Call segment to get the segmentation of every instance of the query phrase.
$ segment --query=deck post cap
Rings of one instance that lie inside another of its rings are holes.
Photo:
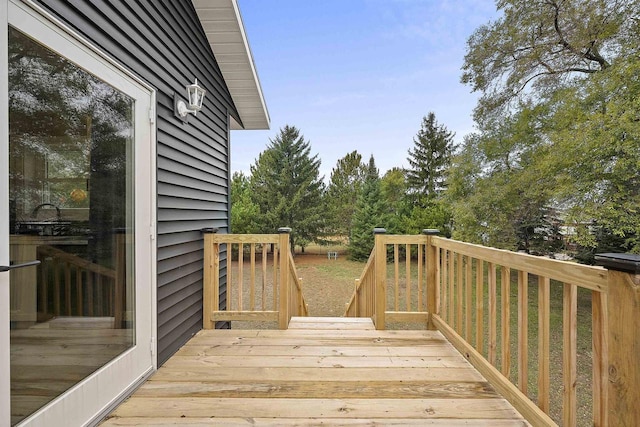
[[[621,271],[634,274],[640,274],[640,254],[618,253],[602,253],[595,256],[596,265],[602,266],[611,270]]]
[[[440,230],[438,229],[423,229],[422,232],[422,234],[427,235],[436,235],[440,234]]]
[[[202,228],[201,231],[204,234],[214,234],[218,232],[219,230],[218,228],[214,227],[208,227],[206,228]]]
[[[384,234],[388,231],[384,228],[379,228],[377,227],[373,229],[373,234]]]
[[[282,227],[278,228],[278,233],[281,234],[287,234],[291,233],[292,229],[289,227]]]

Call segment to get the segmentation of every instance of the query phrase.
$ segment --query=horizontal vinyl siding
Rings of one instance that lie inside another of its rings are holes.
[[[229,161],[228,154],[228,114],[239,121],[239,117],[190,1],[154,0],[75,1],[41,0],[39,4],[156,89],[157,139],[157,211],[158,278],[158,361],[161,365],[196,332],[202,327],[202,273],[203,247],[201,229],[207,227],[228,228]],[[195,76],[207,92],[202,111],[195,117],[190,116],[186,125],[174,116],[174,92],[185,98],[185,85],[192,83]],[[226,289],[222,289],[221,304],[225,301]]]

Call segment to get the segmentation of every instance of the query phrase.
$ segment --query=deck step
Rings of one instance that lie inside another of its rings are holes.
[[[292,317],[290,321],[288,329],[322,330],[375,330],[375,326],[370,318],[339,317]]]

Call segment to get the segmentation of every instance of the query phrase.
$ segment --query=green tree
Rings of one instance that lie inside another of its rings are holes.
[[[332,233],[341,236],[350,236],[352,218],[359,195],[360,194],[366,171],[366,166],[362,161],[362,157],[357,151],[353,151],[337,161],[336,167],[332,170],[326,196],[326,206],[329,213],[329,227]]]
[[[407,183],[404,169],[394,167],[386,172],[382,178],[380,183],[381,191],[381,196],[384,202],[386,212],[389,214],[389,220],[388,233],[401,234],[405,233],[404,226],[405,218],[410,214],[411,206],[407,196]]]
[[[367,260],[374,246],[374,240],[373,229],[377,227],[387,227],[389,223],[389,216],[385,209],[384,202],[381,196],[381,189],[379,173],[372,155],[368,163],[366,175],[361,194],[357,202],[354,214],[349,245],[349,257],[353,260],[362,261]]]
[[[438,123],[433,112],[429,112],[423,119],[420,130],[414,139],[414,148],[409,150],[407,159],[410,166],[406,172],[408,191],[414,199],[414,204],[425,206],[431,201],[437,198],[444,189],[446,171],[450,163],[452,151],[453,138],[454,134],[447,130],[445,126]]]
[[[640,12],[638,0],[497,0],[496,5],[503,14],[500,18],[478,28],[468,40],[468,46],[463,67],[462,82],[471,85],[474,91],[481,91],[482,95],[476,111],[476,120],[481,121],[493,110],[509,106],[510,102],[518,98],[540,99],[577,77],[584,77],[608,68],[623,45],[627,45],[630,38],[637,40],[637,23]]]
[[[238,234],[248,234],[257,233],[259,230],[258,222],[260,217],[258,204],[254,203],[251,197],[250,180],[241,172],[234,172],[231,183],[231,232]]]
[[[640,44],[636,41],[640,28],[640,4],[639,0],[557,1],[500,0],[496,3],[505,16],[479,28],[469,40],[462,81],[483,94],[474,113],[479,132],[466,139],[464,147],[455,158],[449,175],[447,197],[452,203],[454,215],[454,236],[497,246],[537,251],[555,250],[558,245],[559,218],[578,231],[574,238],[585,251],[619,242],[618,250],[640,251],[639,177],[640,157],[640,105],[637,101],[640,95]]]
[[[251,167],[251,175],[250,186],[253,200],[259,208],[259,228],[261,232],[270,233],[280,227],[287,226],[293,229],[290,237],[292,250],[297,243],[303,247],[311,241],[317,241],[323,229],[325,208],[323,204],[324,185],[319,173],[320,161],[317,155],[310,156],[311,147],[296,127],[286,125],[269,144]]]
[[[539,129],[534,119],[536,115],[525,109],[519,113],[497,120],[486,121],[480,132],[466,137],[462,148],[454,158],[448,179],[447,200],[451,203],[454,220],[453,236],[457,238],[507,249],[532,250],[531,246],[544,238],[545,213],[551,202],[549,178],[534,166],[535,155],[542,141],[538,135]]]
[[[554,144],[541,153],[540,162],[553,177],[557,197],[567,208],[567,221],[579,228],[576,239],[579,244],[588,248],[601,247],[600,240],[614,241],[622,239],[621,250],[640,252],[640,163],[640,78],[640,56],[629,56],[615,60],[609,69],[595,76],[584,84],[559,93],[556,98],[553,128],[550,134]],[[618,238],[606,237],[607,231]]]

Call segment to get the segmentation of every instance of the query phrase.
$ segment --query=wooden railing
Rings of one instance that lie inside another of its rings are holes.
[[[593,423],[598,426],[606,425],[607,344],[606,319],[607,308],[608,272],[604,269],[490,248],[434,237],[431,242],[436,250],[435,266],[440,299],[437,312],[433,316],[433,323],[474,365],[528,420],[536,425],[556,425],[550,417],[551,376],[550,371],[551,345],[562,348],[561,357],[562,399],[561,418],[563,426],[574,426],[577,422],[577,339],[578,287],[591,292],[593,353],[592,357]],[[551,287],[562,287],[562,326],[561,342],[551,342]],[[535,390],[537,407],[529,398],[529,315],[537,319],[537,348],[533,353],[537,378]],[[512,278],[515,278],[517,297],[517,343],[511,344],[511,306]],[[535,309],[529,302],[529,282],[537,283],[537,305]],[[514,356],[516,361],[517,377],[515,384],[511,382]],[[470,344],[475,334],[475,344]],[[487,330],[483,323],[486,316]],[[512,355],[512,347],[517,354]]]
[[[375,252],[372,252],[360,277],[355,280],[355,286],[353,295],[346,307],[344,317],[369,317],[373,319],[375,312]]]
[[[427,245],[430,238],[429,234],[414,236],[397,236],[384,234],[383,229],[375,229],[375,245],[363,272],[360,278],[356,280],[354,293],[346,308],[345,316],[356,317],[372,317],[377,329],[385,329],[386,321],[404,323],[427,322],[429,313],[427,305],[427,272],[425,265],[427,250]],[[388,258],[393,261],[391,270],[388,265]],[[403,265],[399,265],[402,253]]]
[[[612,325],[609,318],[611,303],[608,297],[613,272],[604,269],[459,242],[430,235],[414,236],[390,236],[376,233],[374,249],[362,275],[356,282],[356,289],[344,315],[373,318],[377,329],[384,329],[387,322],[424,322],[429,329],[438,329],[479,370],[502,395],[534,425],[557,425],[550,416],[551,366],[551,347],[563,350],[558,358],[561,362],[560,384],[555,384],[563,402],[556,418],[564,426],[575,426],[577,422],[577,375],[578,295],[590,297],[591,311],[592,371],[591,378],[593,426],[607,426],[612,407],[608,398],[609,335]],[[551,296],[558,287],[561,292],[561,323],[554,317],[554,324],[560,323],[562,332],[558,342],[551,342],[551,318],[558,313],[551,311]],[[530,304],[530,285],[536,286],[537,304]],[[627,368],[625,375],[635,377],[637,368]],[[510,303],[515,292],[517,300],[515,311]],[[530,321],[537,318],[537,327],[529,329]],[[534,386],[529,387],[530,377],[535,377]],[[632,299],[638,299],[637,284]],[[528,341],[538,342],[531,349]],[[512,321],[517,326],[513,332]]]
[[[203,302],[204,306],[203,325],[204,329],[213,329],[217,321],[276,321],[281,329],[286,329],[292,316],[307,316],[307,306],[302,293],[302,281],[297,275],[289,243],[289,228],[281,228],[278,234],[216,234],[214,230],[204,233],[204,281]],[[225,298],[224,304],[219,303],[222,294]],[[231,261],[234,256],[238,256],[236,262]]]
[[[41,321],[57,316],[67,316],[114,317],[114,328],[124,328],[126,298],[125,291],[126,277],[125,234],[117,234],[115,238],[115,265],[113,269],[94,263],[84,258],[48,245],[39,245],[36,251],[37,257],[41,262],[38,281],[39,315]]]

